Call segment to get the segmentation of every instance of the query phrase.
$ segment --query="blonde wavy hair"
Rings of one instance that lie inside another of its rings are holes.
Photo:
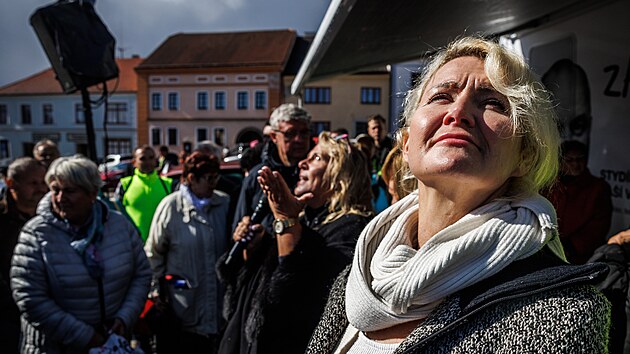
[[[371,200],[371,182],[366,155],[345,138],[332,138],[329,132],[323,132],[319,134],[318,143],[322,152],[328,158],[328,164],[323,176],[323,187],[333,192],[328,205],[329,213],[323,223],[329,223],[346,214],[356,214],[370,217],[373,211]]]
[[[429,82],[443,65],[456,58],[468,56],[477,57],[483,61],[487,77],[494,88],[508,99],[510,106],[510,117],[512,122],[513,136],[522,136],[520,165],[525,167],[525,174],[521,177],[513,177],[509,183],[505,197],[514,197],[538,192],[553,183],[559,170],[559,150],[560,140],[557,124],[557,118],[551,102],[550,95],[520,56],[492,41],[477,37],[464,37],[451,43],[433,57],[423,71],[422,78],[406,97],[402,121],[404,128],[408,128],[412,117]]]
[[[407,164],[404,160],[403,155],[403,141],[405,141],[408,135],[408,129],[401,129],[396,132],[396,144],[389,152],[384,161],[381,170],[381,177],[386,184],[389,184],[390,180],[395,180],[395,192],[399,200],[403,198],[418,188],[418,181],[408,170]]]

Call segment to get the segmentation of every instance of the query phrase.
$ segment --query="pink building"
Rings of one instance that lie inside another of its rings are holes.
[[[138,76],[138,143],[155,146],[166,145],[173,151],[179,151],[186,145],[193,147],[200,141],[211,140],[222,146],[228,147],[262,137],[262,129],[272,110],[283,102],[283,85],[282,74],[290,56],[296,39],[296,33],[292,30],[273,30],[268,31],[217,33],[175,34],[167,39],[136,68]]]

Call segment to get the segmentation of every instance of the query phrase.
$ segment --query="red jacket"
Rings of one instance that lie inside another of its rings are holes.
[[[573,263],[584,264],[592,255],[596,248],[605,243],[610,226],[612,211],[611,188],[604,179],[593,176],[588,169],[582,174],[575,177],[565,176],[559,179],[548,197],[556,209],[559,223],[559,232],[568,260]]]

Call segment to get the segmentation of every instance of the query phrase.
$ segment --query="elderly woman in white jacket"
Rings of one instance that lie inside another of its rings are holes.
[[[219,178],[220,163],[216,157],[196,151],[189,156],[184,163],[181,186],[179,190],[163,199],[156,210],[145,249],[152,268],[155,288],[152,294],[154,298],[166,300],[176,316],[181,320],[181,331],[177,333],[158,334],[157,343],[159,352],[204,353],[213,353],[216,345],[220,329],[222,290],[216,275],[215,266],[219,256],[225,252],[228,240],[227,225],[227,215],[230,199],[228,195],[215,189]],[[160,290],[157,285],[166,275],[169,279]]]
[[[149,289],[151,274],[148,262],[142,247],[142,242],[134,226],[121,214],[110,210],[97,197],[101,182],[97,167],[92,161],[82,157],[61,157],[52,163],[45,177],[46,182],[51,190],[38,205],[37,215],[23,227],[12,259],[11,284],[13,295],[21,313],[22,329],[21,353],[86,353],[89,349],[103,344],[109,330],[123,336],[132,326],[142,310]]]

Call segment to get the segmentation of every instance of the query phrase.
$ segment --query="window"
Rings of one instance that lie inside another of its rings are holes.
[[[161,128],[154,127],[152,128],[151,129],[151,145],[155,146],[157,145],[161,145],[161,134],[162,136]]]
[[[22,106],[21,104],[21,123],[27,125],[33,124],[32,123],[31,106],[27,104],[23,104]]]
[[[9,141],[5,139],[0,139],[0,159],[5,159],[10,158],[9,143]]]
[[[172,111],[177,111],[179,108],[179,100],[178,93],[176,92],[170,92],[172,93],[168,93],[168,109]]]
[[[178,145],[178,129],[176,128],[168,128],[167,131],[167,144],[170,145]]]
[[[43,123],[45,125],[51,125],[54,123],[53,116],[53,105],[51,104],[44,104],[42,105]]]
[[[224,146],[225,142],[225,129],[223,128],[215,128],[214,131],[214,141],[217,145],[222,146]]]
[[[209,105],[208,102],[208,92],[204,92],[198,92],[197,95],[197,109],[200,110],[207,110]]]
[[[256,91],[255,94],[255,108],[258,109],[266,109],[267,105],[267,101],[266,92],[264,91]]]
[[[363,133],[367,134],[367,122],[363,121],[356,121],[355,124],[355,129],[356,135],[362,134]]]
[[[162,97],[161,93],[152,93],[151,98],[151,106],[153,111],[161,111],[162,109]]]
[[[311,132],[314,136],[318,136],[322,131],[330,131],[330,125],[331,125],[330,121],[321,121],[317,122],[311,122]]]
[[[83,107],[81,103],[76,103],[75,106],[75,123],[82,124],[80,123],[85,123],[85,120],[83,112]]]
[[[306,87],[304,94],[304,103],[309,104],[331,104],[331,87]]]
[[[248,92],[245,91],[241,91],[237,93],[237,109],[242,110],[248,109]]]
[[[362,87],[361,90],[361,104],[377,104],[377,105],[381,103],[381,88],[377,87]]]
[[[7,159],[11,157],[11,153],[9,151],[9,141],[6,139],[0,139],[0,159]],[[31,151],[33,151],[32,148]]]
[[[75,151],[78,155],[79,154],[86,156],[88,155],[88,145],[87,143],[79,142],[75,142]]]
[[[208,129],[206,128],[197,128],[196,133],[197,137],[196,141],[199,142],[203,141],[208,140]]]
[[[114,124],[128,124],[128,108],[127,103],[123,102],[112,102],[107,104],[107,123]]]
[[[129,155],[132,153],[131,148],[132,150],[131,143],[131,139],[117,138],[109,138],[107,142],[108,153],[111,154]]]
[[[0,104],[0,125],[4,125],[8,124],[8,116],[7,105],[3,104]]]
[[[226,96],[225,92],[221,92],[223,91],[219,92],[215,92],[215,109],[218,110],[224,110],[226,106]]]
[[[255,75],[253,79],[254,82],[266,82],[267,80],[267,76],[265,75]]]

